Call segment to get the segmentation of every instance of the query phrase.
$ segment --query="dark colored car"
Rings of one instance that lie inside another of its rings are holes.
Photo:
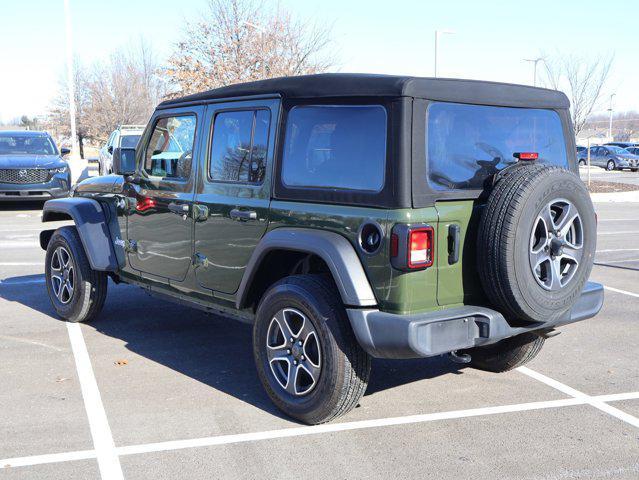
[[[89,321],[98,315],[105,301],[108,279],[140,286],[150,293],[207,311],[221,313],[253,324],[253,352],[259,377],[270,398],[283,412],[309,424],[323,423],[354,409],[367,389],[372,357],[396,359],[448,355],[452,360],[492,372],[508,371],[534,358],[557,327],[595,316],[603,302],[603,286],[588,281],[596,245],[596,219],[588,191],[579,179],[567,97],[558,91],[489,82],[373,75],[326,74],[235,85],[159,104],[135,149],[114,149],[114,175],[92,178],[78,184],[73,198],[49,201],[44,206],[43,222],[72,218],[75,225],[41,232],[40,242],[46,253],[46,284],[54,310],[67,321]]]
[[[639,156],[631,153],[627,149],[613,145],[603,145],[599,146],[594,146],[590,148],[590,165],[602,167],[609,171],[618,170],[629,169],[634,172],[639,170]],[[587,150],[579,154],[579,165],[584,166],[587,164],[588,154]]]
[[[69,196],[71,181],[69,166],[62,156],[69,153],[69,149],[64,149],[60,152],[49,134],[45,132],[29,131],[0,131],[0,200],[44,200]]]
[[[638,146],[639,144],[631,142],[609,142],[603,145],[616,146],[623,148]]]

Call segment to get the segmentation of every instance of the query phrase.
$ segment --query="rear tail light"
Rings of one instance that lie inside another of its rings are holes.
[[[390,252],[391,262],[394,267],[403,270],[414,270],[423,269],[433,265],[434,257],[434,229],[428,225],[423,225],[411,226],[399,224],[393,228],[390,244]]]
[[[422,229],[410,230],[409,236],[408,267],[412,269],[427,267],[432,265],[433,261],[433,252],[432,248],[433,244],[433,231],[432,227],[428,227]]]
[[[536,152],[517,152],[512,155],[519,160],[530,161],[537,160],[539,156],[540,155]]]

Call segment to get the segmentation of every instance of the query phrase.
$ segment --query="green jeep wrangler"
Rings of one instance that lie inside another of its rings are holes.
[[[76,186],[72,198],[51,200],[44,205],[43,222],[72,219],[75,225],[43,231],[40,240],[46,253],[46,286],[57,315],[75,323],[97,317],[106,298],[108,280],[132,284],[170,300],[253,323],[254,360],[263,386],[279,409],[310,425],[329,421],[356,407],[367,387],[372,357],[400,359],[448,354],[452,360],[493,372],[508,371],[532,359],[557,327],[595,316],[603,304],[603,286],[589,282],[596,242],[596,218],[587,190],[578,177],[568,99],[560,92],[524,86],[475,81],[374,75],[324,74],[235,85],[164,102],[157,107],[136,149],[116,149],[113,175],[87,179]]]

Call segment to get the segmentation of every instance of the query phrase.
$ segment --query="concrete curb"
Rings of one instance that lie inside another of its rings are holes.
[[[591,193],[591,198],[593,203],[639,203],[639,190],[635,191],[620,192],[606,193]]]

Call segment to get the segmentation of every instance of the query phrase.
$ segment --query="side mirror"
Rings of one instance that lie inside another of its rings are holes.
[[[133,148],[121,148],[119,147],[114,149],[112,161],[113,167],[113,172],[118,175],[129,176],[134,174],[136,170],[136,150]]]
[[[69,154],[72,151],[68,148],[64,147],[60,149],[61,156],[65,156]]]
[[[107,150],[109,154],[113,154],[114,153],[114,149],[112,145],[107,147]]]

